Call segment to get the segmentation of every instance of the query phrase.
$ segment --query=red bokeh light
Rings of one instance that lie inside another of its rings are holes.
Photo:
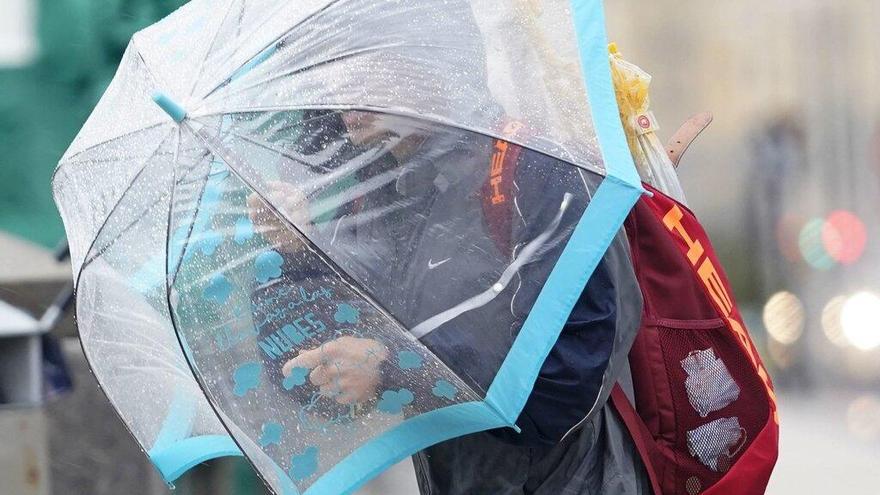
[[[833,259],[842,264],[847,265],[857,262],[864,253],[867,240],[867,234],[864,222],[853,213],[845,210],[838,210],[829,214],[823,226],[821,236],[823,245],[826,251]]]

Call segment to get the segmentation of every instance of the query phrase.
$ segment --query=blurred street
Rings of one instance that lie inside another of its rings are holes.
[[[858,394],[829,390],[823,390],[808,394],[796,395],[785,394],[780,397],[781,431],[780,458],[766,493],[783,495],[840,493],[851,494],[875,494],[880,484],[880,433],[877,427],[877,415],[859,417],[850,410],[852,402],[858,398]],[[870,429],[870,433],[865,436],[864,428]]]
[[[247,472],[247,466],[239,461],[214,462],[183,480],[173,492],[168,490],[136,446],[88,373],[77,342],[67,338],[64,348],[76,372],[77,392],[47,406],[50,471],[53,485],[52,494],[62,495],[70,493],[152,495],[166,494],[183,495],[205,493],[228,495],[262,492],[260,483]],[[880,483],[880,428],[870,426],[876,417],[854,418],[848,408],[858,394],[826,390],[813,394],[781,395],[780,402],[782,432],[780,458],[767,493],[774,495],[793,495],[839,493],[869,495]],[[410,460],[405,460],[358,492],[362,495],[414,495],[417,490]],[[239,483],[252,483],[244,492],[228,485],[218,486],[222,473],[236,472]],[[872,429],[868,440],[861,434],[866,426]],[[15,453],[2,451],[5,444],[0,444],[0,458]],[[89,410],[89,415],[80,415],[81,410]]]

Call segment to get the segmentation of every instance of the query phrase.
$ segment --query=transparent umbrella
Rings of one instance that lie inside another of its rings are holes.
[[[275,494],[350,492],[401,458],[445,439],[492,428],[514,426],[544,361],[584,286],[612,242],[621,242],[620,224],[642,191],[621,129],[607,59],[601,2],[470,1],[464,0],[194,1],[133,37],[112,84],[58,166],[52,186],[70,238],[81,340],[94,374],[139,443],[169,482],[197,463],[220,455],[246,455]],[[610,351],[597,405],[610,390],[632,337],[621,332]],[[627,262],[606,263],[612,281],[630,268]]]

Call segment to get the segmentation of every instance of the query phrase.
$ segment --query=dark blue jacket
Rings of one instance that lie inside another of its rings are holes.
[[[357,209],[343,212],[354,219],[368,212],[389,210],[377,218],[351,224],[341,214],[324,233],[333,232],[333,247],[324,239],[312,239],[404,326],[410,329],[493,286],[523,247],[546,231],[559,214],[565,193],[573,195],[555,230],[534,259],[520,268],[515,278],[494,298],[447,321],[420,339],[427,347],[480,394],[487,391],[497,371],[563,249],[600,177],[538,152],[516,147],[516,159],[504,165],[504,193],[506,203],[501,215],[490,215],[486,201],[495,141],[484,136],[438,135],[423,147],[430,150],[430,157],[416,157],[401,165],[389,155],[371,161],[357,172],[359,183],[393,172],[401,177],[359,199]],[[600,263],[569,317],[559,339],[544,364],[531,395],[517,423],[522,433],[508,429],[495,432],[502,440],[523,446],[544,447],[555,445],[565,433],[584,418],[596,402],[617,330],[617,293],[605,263]],[[355,255],[346,260],[346,250],[345,245]],[[405,203],[407,208],[388,208]]]
[[[512,172],[517,186],[508,192],[516,198],[515,206],[511,201],[510,245],[505,247],[484,206],[486,191],[482,189],[491,154],[482,140],[461,146],[437,160],[434,183],[443,183],[446,190],[431,189],[424,201],[424,228],[416,229],[404,222],[389,222],[408,234],[398,234],[387,222],[365,226],[359,234],[378,240],[409,234],[413,239],[400,239],[396,252],[376,255],[386,260],[378,265],[395,272],[395,267],[411,265],[424,268],[383,275],[393,280],[387,286],[391,292],[383,295],[377,283],[378,296],[409,329],[493,284],[515,253],[506,249],[533,240],[553,222],[565,192],[575,195],[552,239],[536,260],[521,267],[516,280],[492,301],[450,320],[420,340],[461,376],[469,378],[474,389],[487,391],[515,336],[532,310],[532,305],[586,207],[597,176],[540,153],[522,148]],[[544,448],[556,445],[566,432],[585,418],[596,402],[617,331],[617,292],[604,262],[598,266],[571,313],[559,339],[544,364],[531,395],[517,423],[522,433],[507,429],[495,432],[502,440],[519,445]],[[392,197],[399,197],[399,190],[387,192]],[[450,259],[430,270],[431,265]]]

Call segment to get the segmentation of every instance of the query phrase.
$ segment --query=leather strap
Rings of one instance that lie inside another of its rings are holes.
[[[693,116],[684,123],[675,133],[670,139],[667,144],[667,153],[674,166],[678,167],[681,158],[697,137],[710,125],[713,120],[713,115],[707,111]]]

